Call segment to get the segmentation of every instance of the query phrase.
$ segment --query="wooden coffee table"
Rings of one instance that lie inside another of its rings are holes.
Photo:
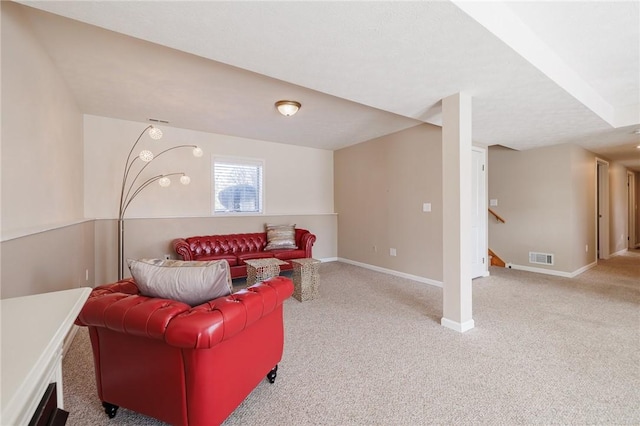
[[[247,286],[249,286],[280,274],[280,266],[287,263],[276,258],[262,258],[260,259],[245,260],[247,267],[247,281],[246,279]]]

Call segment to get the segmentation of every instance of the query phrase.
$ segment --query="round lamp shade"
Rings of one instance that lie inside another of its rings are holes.
[[[142,161],[147,162],[149,162],[153,160],[154,156],[152,152],[148,150],[144,150],[140,152],[139,157]]]
[[[149,135],[152,139],[157,140],[161,138],[162,138],[163,134],[161,130],[155,127],[151,127],[149,131]]]

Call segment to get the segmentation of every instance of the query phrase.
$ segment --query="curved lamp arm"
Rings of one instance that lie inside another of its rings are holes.
[[[127,156],[123,173],[120,197],[118,221],[118,280],[123,279],[124,261],[124,216],[127,209],[131,202],[149,185],[166,177],[176,175],[187,176],[182,172],[157,175],[146,180],[136,187],[135,186],[143,170],[156,158],[165,153],[173,150],[179,148],[189,147],[194,148],[193,154],[197,157],[202,156],[202,150],[195,145],[179,145],[164,150],[154,157],[150,152],[149,155],[149,161],[145,160],[146,164],[142,166],[131,182],[128,184],[129,179],[133,166],[138,159],[142,160],[139,155],[132,158],[133,153],[145,132],[150,131],[150,137],[153,139],[159,139],[162,135],[162,131],[149,124],[140,134],[132,146]],[[187,184],[190,181],[181,179],[183,184]]]
[[[159,157],[163,154],[178,148],[183,148],[187,147],[194,148],[198,148],[197,145],[179,145],[163,150],[158,154],[154,156],[152,160],[148,162],[142,167],[140,169],[132,181],[127,191],[126,195],[122,196],[121,194],[120,209],[120,216],[123,217],[126,208],[135,196],[142,188],[140,187],[135,191],[133,196],[129,198],[136,181],[145,168],[151,164],[155,159]],[[131,167],[138,158],[139,157],[135,157],[129,165],[129,170]],[[126,185],[126,181],[123,181],[123,192]],[[148,183],[143,183],[145,188],[148,184]],[[128,169],[126,175],[128,178]]]
[[[127,157],[123,174],[123,178],[122,183],[120,199],[120,214],[122,217],[122,210],[124,195],[124,191],[129,172],[133,163],[137,157],[135,157],[133,161],[130,162],[131,156],[135,148],[146,131],[154,127],[151,124],[142,131],[131,148]]]
[[[125,205],[124,205],[120,214],[119,219],[123,219],[126,211],[129,205],[142,190],[152,183],[157,181],[164,177],[172,176],[177,175],[185,176],[185,173],[181,172],[176,172],[174,173],[158,175],[148,179],[139,186],[127,200]]]

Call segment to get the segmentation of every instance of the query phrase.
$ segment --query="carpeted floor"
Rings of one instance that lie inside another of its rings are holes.
[[[473,280],[475,328],[463,334],[441,327],[442,289],[338,262],[321,264],[320,299],[301,303],[292,298],[285,302],[285,349],[275,384],[263,381],[223,424],[227,425],[292,425],[571,424],[640,425],[640,252],[613,257],[573,279],[492,267],[490,277]],[[65,408],[71,412],[67,425],[161,425],[158,421],[121,408],[114,420],[107,419],[97,398],[90,345],[86,329],[81,327],[63,363]]]

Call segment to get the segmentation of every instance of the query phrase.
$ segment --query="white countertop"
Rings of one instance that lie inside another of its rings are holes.
[[[52,364],[60,357],[64,340],[90,293],[92,288],[86,287],[0,300],[1,326],[1,401],[0,424],[4,426],[22,424],[25,418],[29,420],[42,395],[43,391],[51,380]]]

